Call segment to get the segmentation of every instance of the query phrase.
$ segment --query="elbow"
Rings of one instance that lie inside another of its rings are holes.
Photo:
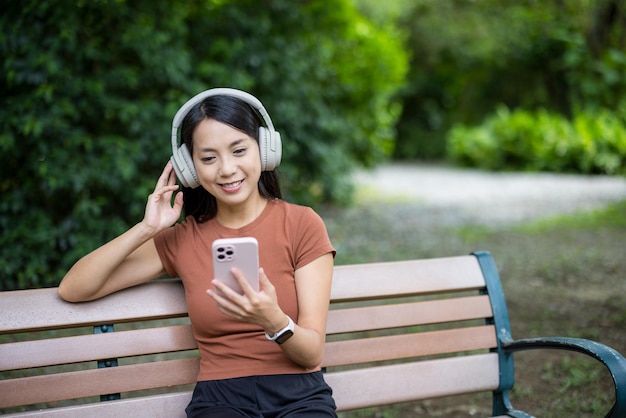
[[[299,366],[305,369],[310,370],[314,370],[320,367],[324,359],[324,355],[323,348],[319,349],[311,350],[303,349],[300,347],[289,347],[289,349],[286,353],[290,360]],[[285,347],[287,344],[285,342]]]
[[[306,356],[302,356],[299,360],[299,365],[307,369],[312,370],[316,369],[320,367],[323,361],[324,357],[324,350],[323,346],[314,353],[310,353]]]
[[[88,299],[79,297],[76,293],[72,291],[70,286],[63,280],[59,285],[57,292],[58,296],[63,300],[67,302],[71,302],[73,303],[86,301]]]
[[[309,340],[309,344],[306,345],[308,349],[301,351],[301,356],[298,363],[302,366],[308,369],[315,369],[320,367],[323,362],[324,358],[325,346],[325,332],[323,333],[315,330],[315,340]]]
[[[307,369],[313,370],[318,368],[321,367],[323,360],[323,355],[320,355],[320,356],[312,358],[302,364],[302,366],[306,368]]]
[[[322,358],[320,358],[319,361],[313,361],[308,364],[303,365],[306,369],[311,370],[315,370],[321,367],[322,365]]]
[[[67,302],[78,302],[72,296],[71,292],[67,291],[67,286],[64,286],[63,282],[62,281],[57,290],[57,292],[58,296],[63,300]]]

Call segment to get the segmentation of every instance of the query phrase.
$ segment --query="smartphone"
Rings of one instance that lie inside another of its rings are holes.
[[[258,291],[259,285],[259,276],[258,243],[256,239],[252,237],[244,237],[240,238],[234,238],[218,239],[213,242],[212,247],[212,253],[214,274],[214,278],[221,280],[231,288],[243,295],[243,291],[230,271],[234,267],[240,270],[252,287]]]

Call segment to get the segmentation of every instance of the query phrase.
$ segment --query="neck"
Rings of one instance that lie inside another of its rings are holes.
[[[259,195],[258,198],[244,204],[235,206],[221,205],[218,202],[218,209],[216,219],[221,225],[228,228],[237,229],[249,224],[255,220],[260,216],[267,204],[267,200]]]

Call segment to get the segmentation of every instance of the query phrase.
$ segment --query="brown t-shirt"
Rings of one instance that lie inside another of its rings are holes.
[[[257,219],[240,229],[225,228],[214,219],[198,224],[191,215],[181,223],[158,234],[154,239],[158,253],[168,274],[173,277],[180,276],[184,285],[188,310],[201,358],[198,381],[260,375],[304,373],[319,370],[319,366],[313,369],[306,369],[290,361],[283,353],[278,345],[267,340],[261,327],[229,318],[218,311],[215,303],[205,291],[212,287],[213,272],[211,246],[214,239],[253,236],[259,241],[259,263],[276,289],[280,308],[297,323],[298,313],[294,272],[323,255],[334,251],[322,219],[310,208],[291,204],[281,200],[271,200]]]

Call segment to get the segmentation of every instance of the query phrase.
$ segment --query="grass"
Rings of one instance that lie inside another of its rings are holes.
[[[414,203],[398,201],[377,204],[362,202],[356,207],[339,211],[327,210],[321,211],[338,254],[336,264],[460,255],[482,249],[491,251],[498,265],[507,300],[514,338],[565,336],[594,339],[626,354],[626,200],[599,210],[552,218],[525,224],[493,227],[459,224],[454,227],[438,225],[435,217],[430,222]],[[516,355],[516,386],[512,396],[515,407],[538,416],[555,416],[598,417],[607,412],[613,401],[609,374],[599,363],[579,354],[541,350],[536,352],[523,352]],[[411,416],[450,417],[490,416],[491,399],[489,393],[358,411],[342,415],[351,418]]]

